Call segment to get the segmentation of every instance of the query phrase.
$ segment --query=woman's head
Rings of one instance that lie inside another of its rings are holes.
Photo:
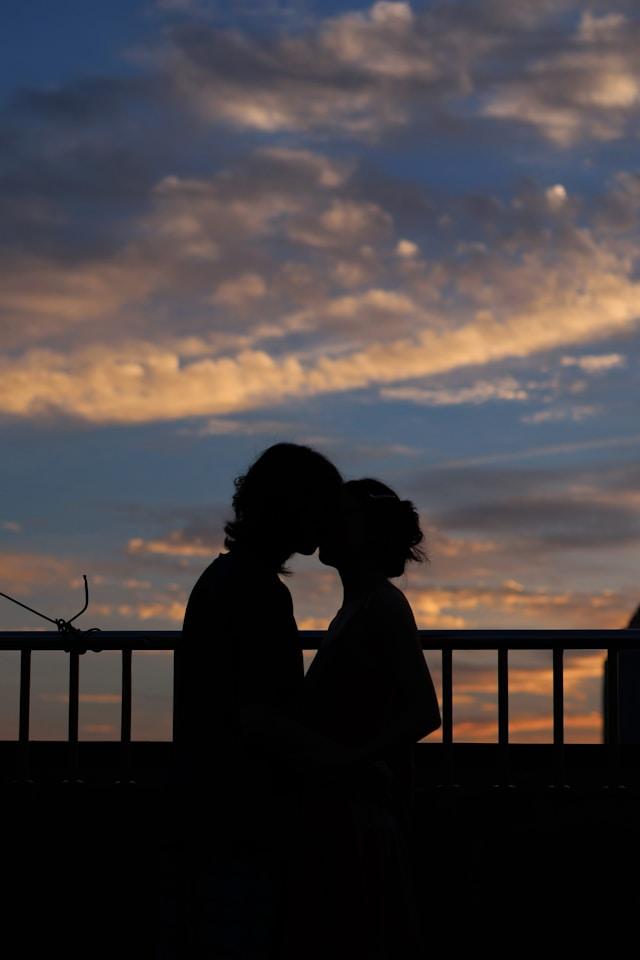
[[[420,546],[424,539],[417,511],[410,500],[401,500],[393,490],[378,480],[366,478],[345,482],[342,488],[341,507],[334,522],[322,537],[320,545],[320,560],[325,564],[342,568],[375,570],[388,578],[401,577],[409,560],[419,562],[426,559],[426,554]]]
[[[291,443],[279,443],[268,448],[254,461],[245,474],[236,478],[233,501],[234,518],[225,525],[225,546],[230,550],[239,545],[250,546],[264,552],[286,557],[296,552],[312,554],[317,547],[321,531],[337,509],[342,483],[340,472],[326,457],[309,447]]]

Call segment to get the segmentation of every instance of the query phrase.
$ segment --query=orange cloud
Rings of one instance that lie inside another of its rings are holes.
[[[87,733],[114,734],[120,734],[115,725],[106,723],[88,723],[80,725],[80,731]]]
[[[92,610],[94,614],[109,618],[115,617],[120,620],[135,621],[162,620],[177,624],[182,624],[186,607],[186,600],[182,601],[155,597],[147,601],[120,603],[108,603],[92,604]],[[123,629],[122,625],[117,629]]]
[[[166,620],[182,624],[187,603],[176,601],[161,601],[132,604],[117,604],[112,611],[121,617],[132,618],[143,621],[154,619]]]
[[[513,742],[553,742],[553,721],[551,715],[545,716],[530,714],[509,718],[509,735]],[[583,714],[566,714],[564,724],[565,742],[602,742],[602,716],[598,711]],[[498,739],[498,722],[494,721],[464,720],[454,721],[453,731],[454,741],[470,741],[485,740],[496,743]]]
[[[640,305],[640,284],[604,262],[598,266],[596,249],[590,269],[563,290],[560,302],[554,282],[539,289],[536,301],[502,319],[487,311],[477,313],[474,320],[449,329],[433,322],[411,298],[388,290],[375,293],[391,311],[413,312],[416,337],[374,343],[340,356],[322,355],[310,362],[294,354],[275,357],[262,350],[246,349],[233,356],[195,358],[186,363],[173,342],[165,347],[149,342],[119,346],[97,345],[66,353],[33,349],[20,357],[1,360],[0,370],[5,388],[0,410],[13,416],[35,416],[54,411],[96,422],[145,422],[222,414],[274,405],[290,399],[345,391],[443,373],[467,366],[520,357],[629,330],[637,323]],[[326,311],[353,312],[365,307],[372,292],[326,303]]]
[[[298,630],[326,630],[329,622],[329,617],[306,617],[298,621]]]
[[[113,259],[70,266],[30,256],[15,258],[8,270],[0,271],[0,291],[2,326],[1,343],[10,347],[41,340],[45,337],[56,337],[71,330],[96,326],[127,305],[142,303],[159,282],[161,275],[158,265],[149,258],[142,259],[135,250],[127,250],[116,255]]]
[[[71,561],[62,560],[58,558],[40,554],[20,553],[5,553],[0,555],[0,581],[4,585],[3,592],[8,593],[14,593],[20,596],[27,594],[33,585],[43,585],[67,583],[71,574]]]
[[[616,628],[623,624],[633,604],[628,597],[607,590],[595,595],[583,595],[569,591],[558,593],[546,590],[532,592],[508,583],[500,587],[436,587],[424,590],[412,588],[406,591],[419,625],[425,629],[439,627],[442,616],[458,617],[462,622],[461,626],[469,628],[484,625],[479,619],[486,609],[512,619],[506,626],[556,626]]]
[[[156,555],[184,557],[208,557],[213,555],[215,551],[211,544],[201,543],[193,540],[185,541],[181,531],[173,531],[166,539],[145,540],[141,538],[133,538],[128,541],[127,552],[134,556],[149,554]]]

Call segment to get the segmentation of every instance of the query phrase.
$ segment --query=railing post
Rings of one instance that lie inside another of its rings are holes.
[[[444,758],[444,781],[443,786],[458,786],[454,780],[453,731],[453,703],[452,650],[443,640],[442,655],[442,738]]]
[[[498,648],[498,730],[500,782],[493,786],[501,786],[514,787],[510,780],[509,739],[508,659],[508,647]]]
[[[21,649],[20,668],[19,714],[19,745],[18,778],[29,781],[30,772],[30,742],[29,737],[30,705],[31,658],[32,652],[30,648]]]
[[[553,718],[554,770],[554,782],[550,787],[565,788],[569,785],[566,782],[564,739],[564,701],[563,648],[554,646],[553,651]]]
[[[607,692],[607,702],[606,706],[607,712],[607,753],[608,783],[604,787],[620,787],[620,754],[619,691],[619,651],[617,647],[609,647],[607,651],[607,668],[606,672]]]
[[[131,776],[131,736],[132,672],[132,649],[122,649],[122,679],[121,702],[121,778],[117,783],[132,783]]]
[[[71,649],[69,653],[69,692],[68,715],[68,778],[62,782],[82,782],[79,777],[79,751],[78,728],[79,700],[79,662],[80,654],[78,650]]]

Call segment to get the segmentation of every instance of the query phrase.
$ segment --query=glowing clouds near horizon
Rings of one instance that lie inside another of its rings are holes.
[[[0,361],[0,372],[5,390],[0,406],[3,413],[20,417],[60,414],[100,423],[138,423],[222,414],[274,406],[292,399],[353,390],[419,378],[584,343],[636,327],[640,313],[640,283],[604,271],[579,278],[581,283],[563,291],[560,306],[552,298],[555,282],[545,297],[541,290],[533,303],[500,319],[483,310],[475,319],[447,330],[444,314],[429,328],[431,318],[418,303],[407,299],[406,307],[413,312],[414,328],[424,329],[413,338],[371,343],[363,349],[309,361],[294,354],[272,355],[261,349],[246,349],[234,355],[184,359],[176,347],[164,349],[152,343],[92,346],[63,354],[51,349],[27,351],[22,357]],[[367,308],[367,293],[353,298],[354,317]],[[477,393],[469,392],[468,401],[477,402]],[[588,359],[575,364],[589,370]],[[382,395],[402,398],[397,390]],[[332,309],[329,300],[317,312]],[[422,391],[425,398],[436,394]],[[393,320],[393,305],[388,318]]]

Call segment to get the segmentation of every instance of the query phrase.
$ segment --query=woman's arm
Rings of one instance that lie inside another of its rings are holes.
[[[386,669],[393,675],[396,692],[395,703],[397,708],[393,711],[385,728],[380,734],[361,746],[358,751],[360,759],[377,758],[388,747],[395,744],[414,743],[441,727],[441,717],[436,693],[421,645],[416,624],[409,603],[399,589],[379,596],[371,607],[371,626],[373,645]]]
[[[295,717],[277,709],[268,702],[239,702],[236,711],[241,739],[243,743],[266,754],[285,760],[301,772],[308,773],[347,766],[354,760],[353,752],[346,747],[301,724]]]

